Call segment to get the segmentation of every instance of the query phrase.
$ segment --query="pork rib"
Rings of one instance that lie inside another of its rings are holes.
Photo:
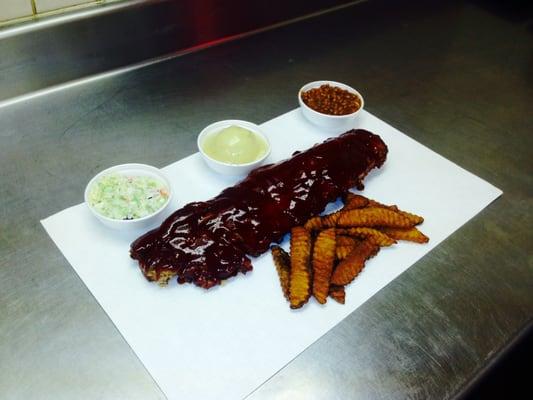
[[[245,273],[253,268],[247,255],[258,256],[267,250],[272,242],[279,242],[292,227],[303,224],[306,220],[322,211],[328,203],[342,195],[351,187],[363,189],[362,181],[371,169],[381,166],[386,159],[387,147],[380,137],[364,130],[351,130],[335,138],[330,139],[303,152],[297,152],[288,160],[255,169],[241,182],[224,190],[216,197],[208,201],[191,203],[175,212],[163,222],[161,226],[143,235],[132,243],[130,253],[132,258],[137,259],[146,279],[164,284],[175,275],[179,283],[191,282],[204,288],[209,288],[240,272]]]

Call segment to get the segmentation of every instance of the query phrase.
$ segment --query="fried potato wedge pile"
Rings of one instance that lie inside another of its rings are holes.
[[[422,217],[399,209],[396,205],[386,205],[358,194],[348,192],[343,199],[344,205],[342,209],[331,214],[312,217],[302,226],[291,229],[290,255],[278,246],[272,246],[271,250],[283,294],[289,302],[292,309],[300,308],[313,296],[321,304],[326,303],[328,296],[341,304],[345,303],[345,286],[351,282],[360,274],[368,260],[376,255],[382,247],[394,246],[398,241],[410,241],[416,243],[427,243],[430,239],[415,227],[425,221]]]

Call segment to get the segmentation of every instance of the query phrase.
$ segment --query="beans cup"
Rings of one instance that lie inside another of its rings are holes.
[[[341,131],[355,127],[356,117],[360,111],[364,106],[364,102],[363,98],[359,92],[347,85],[338,82],[330,81],[316,81],[304,85],[300,90],[298,96],[298,100],[305,118],[313,124],[330,131]]]

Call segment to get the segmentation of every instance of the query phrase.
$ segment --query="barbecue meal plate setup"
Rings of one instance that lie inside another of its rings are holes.
[[[373,168],[382,166],[386,158],[387,149],[380,137],[364,130],[352,130],[295,155],[288,160],[256,169],[236,185],[226,189],[215,198],[206,202],[191,203],[174,213],[159,227],[138,238],[131,246],[131,256],[139,261],[144,274],[148,279],[165,283],[176,274],[180,283],[191,282],[207,289],[240,272],[246,273],[252,269],[250,260],[245,255],[259,256],[265,252],[273,242],[279,242],[292,227],[303,224],[306,220],[323,211],[328,203],[334,201],[353,187],[363,188],[362,180]]]
[[[152,230],[117,231],[100,224],[84,204],[68,208],[42,221],[44,227],[169,399],[194,399],[243,398],[499,196],[501,191],[427,148],[362,109],[348,132],[329,132],[307,121],[299,108],[260,125],[271,144],[271,152],[265,164],[245,178],[221,175],[211,170],[197,153],[161,169],[172,185],[173,195],[162,225]],[[348,255],[355,248],[365,259]],[[407,243],[390,245],[409,236]],[[313,264],[311,274],[303,266]],[[404,221],[417,217],[410,225]]]

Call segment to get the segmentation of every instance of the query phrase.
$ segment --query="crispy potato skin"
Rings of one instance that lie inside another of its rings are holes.
[[[396,205],[386,205],[378,202],[374,200],[369,200],[368,206],[371,207],[379,208],[383,208],[398,212],[400,214],[410,220],[413,226],[421,224],[424,220],[424,218],[415,214],[414,214],[400,210]]]
[[[309,266],[311,253],[311,236],[308,230],[301,226],[292,228],[291,232],[290,255],[291,267],[289,283],[289,295],[290,307],[294,309],[302,307],[308,300],[311,294],[311,274]]]
[[[398,213],[403,216],[410,220],[413,225],[418,225],[424,222],[424,218],[415,214],[414,214],[400,210],[399,209]]]
[[[368,208],[358,209],[340,212],[341,214],[337,222],[338,227],[370,227],[383,226],[401,228],[409,228],[413,226],[413,223],[406,217],[394,211],[383,208],[376,208],[370,207]]]
[[[377,201],[373,200],[374,199],[369,199],[368,207],[379,208],[383,208],[388,209],[394,211],[399,211],[399,208],[395,205],[386,205]]]
[[[341,304],[345,304],[345,290],[344,286],[331,285],[329,291],[329,296],[339,303]]]
[[[338,264],[333,273],[331,280],[331,284],[338,285],[345,285],[354,280],[357,275],[361,272],[367,259],[375,255],[379,250],[379,246],[375,245],[369,240],[363,240],[356,245],[351,253],[343,260]]]
[[[322,217],[318,216],[310,218],[307,222],[306,222],[304,226],[307,230],[311,231],[316,230],[320,230],[322,227]]]
[[[349,236],[345,236],[337,234],[336,241],[336,254],[337,260],[341,260],[347,257],[352,250],[355,245],[357,240]],[[335,231],[338,233],[340,230]]]
[[[335,227],[338,219],[340,215],[340,212],[336,212],[328,215],[314,217],[308,220],[304,226],[307,229],[311,231],[315,230],[319,230],[327,228]]]
[[[354,245],[338,245],[340,246],[336,246],[336,259],[340,261],[346,258],[352,251],[354,247]]]
[[[313,294],[319,303],[323,304],[326,302],[329,290],[330,283],[330,279],[332,272],[336,255],[335,251],[336,245],[336,234],[334,228],[330,228],[320,232],[317,237],[313,247],[313,256],[312,260],[313,272],[313,286],[312,288]]]
[[[352,237],[348,236],[349,235],[344,235],[341,233],[342,234],[338,234],[336,238],[336,242],[337,246],[353,246],[358,241]],[[337,233],[341,232],[339,231],[341,230],[337,230]]]
[[[337,233],[341,235],[347,235],[355,237],[362,239],[369,239],[375,244],[382,247],[390,246],[396,243],[395,239],[380,231],[376,229],[364,227],[354,227],[356,228],[337,229]]]
[[[289,301],[289,289],[290,267],[290,257],[288,253],[279,246],[275,245],[276,246],[272,246],[271,251],[273,258],[274,263],[279,277],[280,283],[281,288],[285,298]]]
[[[349,192],[345,195],[344,202],[344,206],[342,210],[346,211],[354,209],[363,208],[367,206],[369,202],[369,199],[363,196]]]
[[[382,230],[386,235],[397,240],[402,240],[414,242],[419,243],[427,243],[430,239],[415,227],[407,229],[391,228],[384,227]]]

